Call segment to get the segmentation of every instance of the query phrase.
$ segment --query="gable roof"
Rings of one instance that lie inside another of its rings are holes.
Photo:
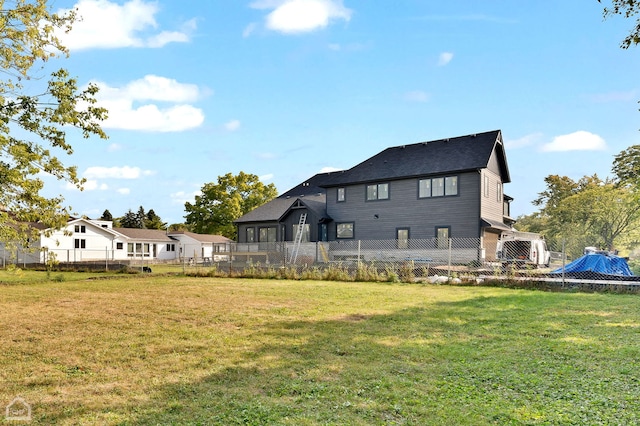
[[[176,241],[171,238],[167,234],[165,230],[150,229],[130,228],[113,228],[113,230],[129,239],[135,240],[152,241],[167,242],[171,242]]]
[[[326,212],[326,196],[323,188],[322,193],[311,195],[301,195],[297,197],[284,196],[286,193],[251,211],[234,221],[236,223],[275,221],[280,221],[288,212],[298,204],[305,207],[316,215],[321,219],[327,217]]]
[[[318,173],[282,194],[276,198],[289,198],[321,194],[325,193],[323,185],[331,181],[333,177],[333,173]]]
[[[187,231],[171,231],[168,236],[174,237],[180,235],[184,235],[189,237],[197,241],[207,243],[223,243],[234,242],[230,239],[221,235],[209,234],[199,234]]]
[[[328,187],[349,184],[409,178],[427,175],[435,175],[447,173],[457,173],[482,169],[488,166],[491,156],[495,149],[503,183],[510,183],[510,178],[500,130],[496,130],[487,132],[388,148],[346,171],[330,173],[330,177],[319,186]]]

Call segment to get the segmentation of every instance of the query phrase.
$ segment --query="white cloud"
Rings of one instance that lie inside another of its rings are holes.
[[[505,146],[510,149],[516,149],[524,147],[533,145],[537,145],[541,140],[543,138],[543,134],[538,132],[538,133],[529,134],[517,139],[505,140]]]
[[[267,29],[283,33],[291,34],[309,32],[327,27],[331,21],[339,20],[349,21],[351,17],[352,11],[344,7],[341,0],[259,0],[251,3],[250,7],[257,9],[272,9],[274,10],[265,17]]]
[[[198,190],[190,193],[183,191],[176,192],[170,194],[171,204],[183,205],[187,202],[194,202],[196,196],[202,195],[202,191]]]
[[[270,160],[278,158],[278,155],[274,154],[276,153],[268,152],[265,152],[261,153],[256,153],[254,154],[255,156],[256,157],[263,160]]]
[[[118,151],[122,149],[122,147],[121,145],[116,143],[113,143],[109,145],[107,149],[108,152],[114,152]]]
[[[120,4],[106,0],[80,0],[74,6],[79,20],[73,24],[72,30],[68,33],[62,33],[58,34],[62,44],[71,50],[98,48],[146,47],[157,48],[172,42],[187,42],[190,38],[190,34],[195,28],[195,20],[185,22],[181,31],[157,31],[158,25],[154,17],[159,11],[158,3],[154,1],[132,0]],[[69,10],[61,9],[59,13],[64,13]]]
[[[442,66],[446,65],[453,59],[454,55],[453,53],[448,52],[444,52],[439,55],[439,58],[437,64],[438,66]]]
[[[149,176],[155,174],[155,172],[148,170],[142,170],[138,167],[131,167],[127,166],[121,167],[103,167],[96,166],[87,168],[83,174],[85,178],[103,179],[107,178],[118,179],[137,179],[144,176]]]
[[[598,103],[621,102],[636,101],[638,94],[638,90],[631,90],[624,92],[612,92],[592,95],[588,97],[594,102]]]
[[[339,171],[344,170],[339,168],[328,166],[327,166],[320,169],[319,173],[327,173]]]
[[[232,120],[224,124],[225,129],[232,132],[237,130],[240,128],[241,122],[238,120]]]
[[[251,23],[247,25],[243,31],[243,37],[246,38],[250,36],[250,35],[254,33],[258,25],[255,23]]]
[[[99,106],[108,109],[108,118],[102,123],[102,127],[120,129],[161,132],[173,132],[182,131],[198,127],[204,122],[204,114],[202,110],[187,103],[196,101],[201,95],[201,90],[196,85],[177,82],[176,80],[154,75],[148,75],[141,79],[133,81],[122,87],[111,87],[106,83],[98,81],[93,82],[100,90],[96,96]],[[138,104],[149,101],[164,102],[171,105],[160,107],[154,103]]]
[[[265,182],[273,179],[274,176],[271,172],[270,174],[266,174],[261,176],[259,176],[259,180],[263,182]]]
[[[421,91],[410,91],[412,92],[407,92],[404,96],[404,100],[411,102],[427,102],[429,99],[429,94],[425,92]]]
[[[83,191],[105,190],[109,189],[107,184],[99,184],[97,180],[87,179],[82,186]],[[81,190],[73,184],[67,181],[66,188],[68,190]]]
[[[543,146],[541,150],[547,152],[562,151],[575,151],[579,150],[586,151],[605,150],[607,146],[603,138],[598,135],[585,131],[578,131],[573,133],[565,135],[561,135],[554,138],[553,141]]]
[[[115,191],[122,195],[126,195],[130,194],[130,189],[128,188],[120,188]]]

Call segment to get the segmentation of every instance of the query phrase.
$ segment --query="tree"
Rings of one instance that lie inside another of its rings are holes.
[[[634,239],[640,224],[640,205],[637,194],[628,187],[617,185],[611,180],[602,181],[596,175],[583,177],[576,182],[565,176],[552,175],[545,178],[547,190],[539,194],[539,198],[535,200],[534,204],[542,206],[537,224],[544,224],[547,238],[556,244],[565,240],[569,253],[575,256],[581,254],[585,246],[597,246],[611,250],[617,246],[623,246]]]
[[[611,7],[605,7],[604,12],[605,18],[615,15],[623,15],[626,19],[640,14],[640,1],[636,0],[611,0]],[[621,47],[626,49],[633,45],[640,44],[640,18],[636,20],[635,27],[630,32],[628,36],[624,38],[621,44]],[[598,0],[599,4],[603,1]]]
[[[42,227],[55,229],[64,226],[71,213],[69,208],[62,205],[62,197],[47,198],[39,193],[45,184],[39,175],[43,172],[81,187],[83,180],[78,177],[76,168],[64,165],[57,155],[70,155],[74,151],[67,139],[67,130],[74,128],[87,138],[93,135],[106,138],[98,122],[106,117],[106,110],[95,106],[96,85],[90,85],[85,89],[79,89],[76,79],[71,77],[66,69],[52,71],[47,81],[42,79],[45,65],[50,59],[68,55],[68,51],[56,36],[56,31],[68,31],[76,18],[73,12],[63,16],[53,14],[49,9],[46,0],[14,0],[0,3],[0,66],[5,78],[0,80],[0,240],[23,246],[38,232],[28,222],[36,222]]]
[[[612,182],[607,181],[597,184],[592,184],[564,200],[562,207],[567,213],[566,215],[574,225],[580,225],[586,234],[593,238],[593,245],[612,250],[616,247],[616,243],[623,235],[636,233],[640,224],[640,205],[638,198],[626,187],[615,186]]]
[[[107,209],[105,209],[105,210],[100,218],[100,220],[109,221],[113,221],[113,217],[109,210]]]
[[[153,209],[150,209],[146,214],[144,224],[147,229],[163,229],[163,230],[167,228],[167,223],[163,222],[161,218],[155,213]]]
[[[612,170],[616,177],[619,184],[622,185],[629,185],[635,188],[635,190],[640,190],[640,145],[633,145],[615,156],[614,159]]]
[[[125,215],[118,220],[121,227],[126,228],[142,228],[142,224],[140,221],[139,215],[133,212],[130,208]]]
[[[185,203],[186,217],[186,223],[195,233],[214,234],[219,234],[234,239],[236,235],[236,230],[233,221],[259,206],[271,200],[277,196],[277,188],[272,184],[264,185],[256,175],[240,172],[237,176],[230,173],[218,177],[217,183],[207,183],[201,188],[202,195],[196,196],[194,204]]]

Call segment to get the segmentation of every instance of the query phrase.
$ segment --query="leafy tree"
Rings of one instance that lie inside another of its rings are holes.
[[[150,209],[146,214],[144,224],[147,229],[167,229],[167,223],[163,222],[161,218],[155,213],[153,209]]]
[[[631,185],[636,190],[640,190],[640,145],[633,145],[615,156],[612,169],[620,185]]]
[[[636,0],[611,0],[611,6],[604,9],[604,14],[605,18],[615,15],[621,15],[626,18],[630,18],[640,14],[640,1]],[[621,44],[621,47],[626,49],[633,45],[640,44],[640,18],[638,18],[633,29],[632,29],[627,37],[625,37]],[[603,3],[602,0],[598,0],[599,3]]]
[[[125,215],[119,219],[119,223],[120,227],[127,228],[141,228],[143,227],[138,214],[134,213],[130,208]]]
[[[230,173],[218,177],[217,183],[207,183],[201,188],[202,195],[196,196],[194,204],[185,203],[186,216],[186,223],[195,233],[214,234],[220,234],[233,239],[236,235],[236,230],[233,221],[259,206],[271,200],[277,196],[277,188],[272,184],[264,185],[256,175],[240,172],[237,176]]]
[[[138,225],[137,228],[145,228],[146,214],[144,208],[140,205],[136,215]]]
[[[168,226],[168,228],[169,231],[189,231],[191,230],[189,226],[187,224],[181,223],[175,223]]]
[[[564,241],[569,252],[575,256],[581,253],[585,246],[596,246],[609,249],[626,246],[634,239],[640,224],[640,205],[637,194],[627,187],[615,185],[613,181],[603,181],[595,175],[584,177],[576,182],[567,177],[553,176],[546,177],[547,189],[533,202],[542,207],[538,219],[538,224],[544,223],[548,239],[556,244]]]
[[[61,154],[70,155],[74,151],[67,140],[67,130],[74,128],[87,138],[93,135],[106,138],[98,122],[106,117],[106,111],[95,106],[96,85],[90,85],[85,89],[79,89],[76,80],[64,69],[53,71],[45,81],[44,67],[48,60],[68,55],[68,51],[56,37],[56,31],[68,31],[76,18],[73,12],[61,17],[50,11],[46,0],[15,0],[11,2],[0,1],[0,68],[4,76],[0,81],[0,240],[24,246],[36,231],[26,223],[34,221],[47,228],[62,228],[70,216],[70,209],[62,205],[62,197],[47,198],[39,193],[45,184],[39,176],[43,172],[80,187],[83,181],[78,177],[76,167],[65,166],[57,156]]]
[[[113,217],[109,210],[107,209],[106,209],[100,218],[100,220],[109,221],[113,221]]]

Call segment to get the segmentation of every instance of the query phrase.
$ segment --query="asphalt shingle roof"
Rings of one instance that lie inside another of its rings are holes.
[[[169,236],[181,235],[185,235],[190,237],[197,241],[201,242],[210,243],[226,243],[234,241],[224,236],[213,234],[199,234],[187,231],[169,231]]]
[[[326,216],[325,210],[326,208],[325,204],[326,196],[323,189],[322,193],[308,196],[302,195],[298,197],[289,196],[279,197],[249,212],[236,220],[235,223],[274,221],[279,221],[285,215],[298,199],[320,217]]]
[[[500,129],[488,132],[388,148],[348,170],[340,172],[333,172],[320,186],[327,187],[349,184],[398,179],[437,174],[461,172],[486,168],[495,146],[499,151],[503,182],[510,182],[504,151],[501,143],[497,144],[501,139]]]
[[[154,241],[171,242],[176,240],[171,239],[164,230],[151,229],[129,228],[113,228],[113,230],[131,239],[138,240]]]

